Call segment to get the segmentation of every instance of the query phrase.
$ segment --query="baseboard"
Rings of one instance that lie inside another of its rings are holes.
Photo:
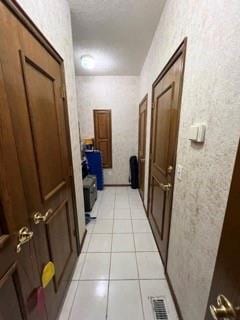
[[[171,295],[175,305],[176,309],[179,319],[179,320],[183,320],[183,317],[178,303],[173,287],[169,276],[166,270],[165,273],[166,278],[170,291]]]
[[[127,187],[131,185],[129,184],[106,184],[103,186],[108,187]]]
[[[80,252],[81,254],[82,250],[84,243],[87,233],[87,229],[85,229],[85,230],[82,241],[81,240],[80,248]]]

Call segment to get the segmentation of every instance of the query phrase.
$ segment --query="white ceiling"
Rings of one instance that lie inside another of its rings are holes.
[[[140,71],[149,48],[156,28],[158,23],[165,0],[68,0],[70,4],[72,16],[72,22],[75,62],[77,75],[138,75]],[[90,71],[84,70],[80,64],[80,57],[85,54],[89,54],[93,56],[96,64],[94,69]]]

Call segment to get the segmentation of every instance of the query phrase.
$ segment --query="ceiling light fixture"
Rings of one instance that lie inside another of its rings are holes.
[[[92,56],[88,55],[83,55],[81,58],[81,64],[84,69],[92,70],[94,68],[95,64],[94,58]]]

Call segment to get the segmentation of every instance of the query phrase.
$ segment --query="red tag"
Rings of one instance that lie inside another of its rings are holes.
[[[44,289],[41,287],[40,286],[37,290],[37,308],[39,313],[43,313],[45,309],[45,300]]]

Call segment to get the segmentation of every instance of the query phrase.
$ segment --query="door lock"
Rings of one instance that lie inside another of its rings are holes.
[[[170,183],[165,184],[161,183],[160,182],[160,186],[163,191],[167,191],[166,192],[171,190],[172,186]]]
[[[29,242],[33,237],[33,232],[28,229],[28,227],[24,227],[20,229],[18,233],[18,240],[17,249],[17,253],[20,253],[21,251],[21,249],[24,244]]]
[[[239,319],[240,311],[240,307],[233,307],[232,303],[223,295],[219,295],[217,298],[217,306],[215,307],[214,305],[210,305],[210,311],[213,318],[213,319],[218,320],[228,320]]]
[[[42,222],[46,222],[47,219],[50,214],[52,214],[53,210],[51,209],[49,209],[44,215],[39,212],[34,213],[33,218],[34,223],[37,224],[41,223]]]

